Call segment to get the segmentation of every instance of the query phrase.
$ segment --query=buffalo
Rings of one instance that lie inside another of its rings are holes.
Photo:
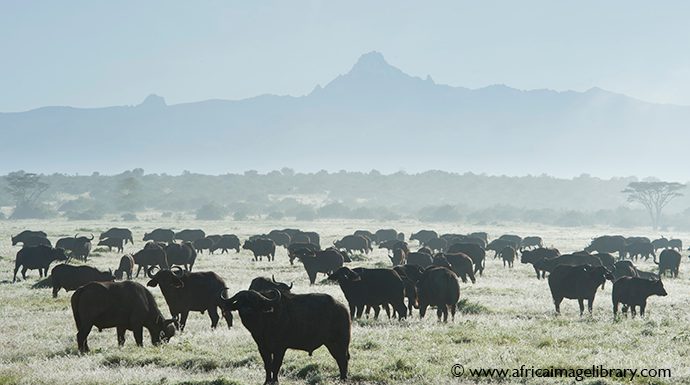
[[[231,234],[227,234],[221,236],[219,240],[214,243],[210,250],[211,253],[215,252],[216,250],[221,249],[221,254],[226,253],[231,249],[233,249],[238,253],[240,252],[240,248],[241,244],[239,238],[235,235]]]
[[[354,235],[348,235],[339,240],[334,242],[335,247],[342,250],[343,248],[348,254],[352,254],[353,251],[357,251],[363,254],[368,254],[370,250],[370,246],[368,241],[365,237]]]
[[[167,245],[164,250],[166,255],[168,265],[171,266],[175,265],[184,266],[185,270],[191,271],[197,258],[197,254],[195,249],[191,243],[185,242],[178,244],[173,242]]]
[[[134,262],[138,267],[136,277],[138,277],[142,269],[146,272],[150,266],[158,266],[162,269],[168,269],[169,267],[166,254],[162,248],[158,247],[146,248],[139,251],[132,256]]]
[[[107,238],[119,238],[124,240],[125,244],[128,242],[133,244],[133,238],[132,233],[129,229],[125,228],[112,228],[100,234],[99,241]]]
[[[448,246],[448,244],[446,240],[442,238],[434,238],[427,240],[425,243],[425,247],[427,247],[433,251],[434,252],[442,252],[446,250]]]
[[[114,272],[115,279],[122,280],[125,273],[128,279],[132,279],[134,264],[134,258],[128,254],[121,257],[120,262],[118,268]]]
[[[150,233],[144,233],[143,241],[163,242],[167,243],[171,243],[175,237],[174,231],[167,229],[163,229],[159,228],[154,230]]]
[[[74,266],[66,264],[58,264],[51,270],[52,292],[53,297],[56,298],[60,289],[63,288],[67,291],[72,291],[90,282],[112,282],[115,278],[111,271],[105,272],[89,266]]]
[[[443,267],[434,267],[429,269],[425,270],[418,284],[418,295],[420,318],[425,317],[427,306],[436,306],[438,319],[440,322],[443,315],[443,322],[447,322],[449,310],[453,321],[454,319],[457,304],[459,299],[460,290],[457,277],[450,269]]]
[[[309,249],[301,249],[296,252],[297,258],[302,262],[309,278],[310,284],[314,284],[318,273],[322,273],[329,275],[338,269],[343,266],[344,259],[341,253],[334,249],[330,249],[315,252]]]
[[[390,304],[397,313],[400,319],[405,318],[407,309],[404,303],[404,285],[400,276],[392,269],[361,269],[354,271],[346,267],[341,267],[327,278],[338,282],[348,302],[350,310],[350,314],[353,319],[355,317],[360,318],[366,305],[374,307],[382,305]]]
[[[399,264],[407,264],[420,266],[421,268],[425,268],[433,264],[433,258],[431,254],[416,252],[411,252],[406,255],[405,261]]]
[[[21,242],[25,246],[36,246],[36,240],[42,238],[47,240],[47,235],[45,232],[41,231],[24,230],[15,236],[11,236],[12,247],[16,245]],[[39,243],[40,244],[44,244],[51,247],[51,244]]]
[[[122,282],[91,282],[77,289],[71,298],[71,306],[77,329],[77,342],[79,351],[84,353],[89,351],[87,339],[92,327],[96,326],[99,330],[116,327],[118,344],[123,345],[125,341],[125,331],[132,330],[137,346],[143,346],[143,328],[147,328],[153,345],[158,345],[161,341],[166,342],[175,334],[175,319],[164,319],[152,294],[142,285],[133,281],[126,281]]]
[[[254,257],[254,261],[262,260],[265,255],[269,261],[274,261],[275,255],[275,249],[276,247],[275,242],[269,239],[260,238],[252,240],[246,240],[241,248],[251,250]]]
[[[269,233],[266,237],[269,239],[273,240],[276,245],[276,246],[280,246],[286,248],[290,245],[291,241],[291,237],[286,233],[274,230]]]
[[[613,280],[611,273],[603,266],[580,265],[578,266],[560,265],[555,267],[549,276],[548,281],[556,312],[560,315],[560,304],[564,298],[577,299],[580,309],[580,317],[584,312],[584,300],[587,299],[588,303],[588,310],[591,315],[592,307],[598,286],[602,286],[607,279]]]
[[[102,239],[98,242],[97,246],[107,246],[109,249],[109,251],[112,251],[112,248],[115,247],[117,252],[123,252],[124,250],[124,246],[125,240],[122,238],[114,237],[110,237],[108,238]]]
[[[399,240],[398,237],[398,233],[396,230],[392,229],[381,229],[376,231],[375,236],[377,244],[379,244],[386,241],[393,240]]]
[[[221,293],[226,286],[224,280],[214,272],[187,272],[176,266],[169,270],[160,270],[154,274],[152,270],[156,267],[150,267],[147,272],[150,279],[146,286],[153,287],[159,286],[174,319],[179,319],[179,327],[183,332],[190,311],[207,312],[211,320],[211,328],[215,328],[219,320],[218,308],[222,305]],[[232,326],[233,321],[231,312],[223,312],[228,328]]]
[[[43,245],[24,247],[17,252],[16,256],[13,280],[13,282],[16,282],[16,275],[21,265],[22,269],[22,278],[26,280],[26,273],[29,269],[33,270],[38,269],[41,278],[48,275],[48,269],[50,264],[54,261],[65,261],[68,259],[65,253],[64,249],[51,247]]]
[[[520,249],[528,249],[539,248],[543,247],[543,241],[541,237],[537,236],[527,236],[521,240],[520,247]]]
[[[295,254],[297,250],[306,249],[316,252],[320,250],[316,245],[309,243],[292,243],[287,248],[289,260],[292,266],[297,255]]]
[[[476,283],[476,279],[473,270],[473,263],[470,257],[463,253],[446,253],[442,254],[445,258],[449,265],[448,269],[449,268],[459,277],[460,277],[463,283],[467,283],[467,278],[469,278],[472,283]]]
[[[671,249],[666,249],[661,252],[658,263],[655,257],[653,261],[658,266],[659,270],[659,276],[666,276],[666,271],[668,271],[672,276],[677,278],[681,259],[681,255],[678,251]]]
[[[559,250],[550,248],[537,248],[537,249],[526,251],[522,251],[521,258],[521,263],[525,264],[529,263],[532,264],[538,279],[545,278],[546,270],[542,270],[537,266],[541,265],[538,262],[546,258],[553,258],[559,256],[560,254]]]
[[[626,255],[626,249],[627,241],[625,237],[618,235],[614,236],[601,236],[593,239],[589,246],[584,249],[586,252],[591,253],[595,251],[602,253],[612,253],[617,252],[619,255],[619,259],[624,259]]]
[[[94,238],[93,233],[90,238],[85,236],[79,237],[78,234],[73,237],[63,238],[59,239],[56,243],[56,247],[64,249],[71,252],[70,256],[81,260],[86,261],[91,250],[91,242]]]
[[[499,253],[500,256],[503,262],[503,266],[506,267],[506,263],[510,269],[513,267],[513,263],[515,259],[517,254],[515,249],[514,248],[510,246],[505,246]]]
[[[213,239],[206,237],[205,238],[199,239],[196,240],[192,242],[192,244],[197,253],[203,253],[203,250],[208,250],[212,255],[213,251],[212,250],[214,243]]]
[[[457,243],[452,245],[445,251],[449,254],[459,253],[463,253],[467,255],[472,259],[474,266],[474,274],[483,275],[483,271],[485,267],[485,256],[486,252],[482,247],[476,244],[472,243]]]
[[[409,239],[411,241],[416,240],[418,241],[420,245],[426,245],[426,243],[430,240],[435,238],[439,238],[439,236],[437,232],[432,230],[421,230],[416,233],[412,233]]]
[[[625,250],[630,259],[636,260],[640,257],[644,257],[645,261],[649,259],[650,255],[656,257],[654,246],[650,243],[639,242],[627,243]]]
[[[292,282],[289,286],[285,283],[276,281],[274,275],[270,279],[265,277],[258,277],[253,279],[250,284],[249,290],[253,290],[259,292],[263,291],[278,290],[282,293],[290,292],[293,286]]]
[[[627,316],[627,311],[630,307],[633,318],[636,314],[635,306],[640,306],[640,315],[644,318],[647,300],[651,295],[666,296],[667,294],[660,279],[653,281],[641,278],[633,277],[622,277],[615,282],[613,286],[612,296],[614,319],[617,315],[619,302],[623,304],[622,313]]]
[[[199,239],[202,239],[206,237],[205,231],[198,229],[186,229],[175,233],[174,240],[179,240],[185,242],[193,242]]]
[[[305,294],[299,295],[283,293],[277,290],[260,292],[250,290],[239,292],[229,299],[224,296],[224,312],[238,311],[243,325],[249,330],[261,354],[265,371],[265,384],[278,383],[278,375],[286,349],[297,349],[311,353],[324,344],[338,364],[341,379],[347,379],[349,357],[349,345],[351,337],[351,321],[346,308],[332,297],[326,294]]]

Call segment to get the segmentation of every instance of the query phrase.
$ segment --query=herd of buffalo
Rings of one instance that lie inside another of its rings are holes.
[[[612,303],[615,318],[621,303],[623,312],[644,315],[648,296],[667,294],[660,279],[667,274],[677,278],[681,259],[682,242],[676,239],[614,236],[596,237],[583,251],[562,255],[557,249],[544,247],[541,237],[506,235],[489,241],[487,233],[441,234],[427,229],[412,234],[406,243],[405,234],[386,228],[375,232],[359,230],[336,241],[330,247],[322,248],[319,233],[293,229],[276,230],[241,241],[236,235],[207,235],[201,230],[181,230],[157,229],[144,235],[145,245],[134,254],[122,256],[115,271],[102,271],[84,264],[74,265],[67,263],[73,258],[87,263],[94,237],[78,236],[59,239],[53,247],[45,232],[27,230],[11,238],[13,245],[23,244],[16,256],[13,282],[20,268],[24,280],[28,269],[38,270],[41,277],[47,276],[52,261],[64,262],[53,267],[49,276],[55,298],[61,289],[72,291],[71,305],[77,329],[77,344],[81,352],[89,351],[87,339],[92,328],[116,328],[118,344],[124,344],[126,330],[132,331],[137,345],[143,344],[143,328],[148,329],[153,345],[168,340],[178,331],[183,331],[190,311],[208,313],[212,328],[216,327],[222,315],[229,328],[233,323],[232,311],[237,311],[243,324],[250,332],[263,359],[267,383],[276,383],[286,348],[312,352],[324,344],[336,361],[342,378],[347,377],[352,319],[374,310],[374,318],[383,309],[389,317],[406,318],[417,308],[422,318],[429,307],[436,307],[438,319],[447,322],[449,313],[454,318],[460,295],[460,281],[474,283],[484,272],[488,252],[501,259],[505,268],[512,268],[515,260],[532,265],[538,279],[547,278],[557,314],[564,298],[577,299],[582,316],[586,299],[590,314],[597,290],[608,280],[613,282]],[[196,259],[202,253],[250,250],[255,261],[274,261],[277,247],[286,248],[291,265],[298,261],[303,265],[310,282],[314,284],[319,273],[338,283],[348,303],[348,308],[327,294],[294,294],[290,285],[265,277],[256,277],[247,289],[231,295],[223,279],[214,272],[192,272]],[[391,264],[389,268],[346,267],[355,255],[368,255],[374,248],[387,249]],[[98,245],[122,252],[127,243],[134,243],[132,231],[122,228],[113,228],[99,235]],[[143,271],[149,279],[147,287],[159,287],[173,317],[165,318],[148,288],[130,279]],[[641,258],[653,260],[658,266],[658,273],[641,271],[633,264]],[[408,248],[414,240],[420,245],[415,252]]]

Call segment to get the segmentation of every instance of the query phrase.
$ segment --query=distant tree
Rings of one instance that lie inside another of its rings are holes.
[[[214,203],[208,203],[199,208],[196,212],[196,218],[200,220],[220,220],[224,219],[227,214],[227,209],[224,207]]]
[[[642,204],[647,210],[650,216],[654,230],[658,229],[663,208],[674,199],[683,195],[679,190],[684,189],[685,185],[680,183],[659,181],[657,182],[631,182],[622,192],[628,195],[626,199],[630,202],[634,202]]]
[[[118,183],[117,198],[119,209],[124,210],[136,210],[141,208],[140,194],[141,184],[137,177],[130,176],[123,179]],[[140,169],[136,169],[133,171],[142,170]]]
[[[44,217],[42,210],[38,201],[40,197],[50,186],[48,183],[42,181],[40,176],[34,173],[27,173],[23,171],[8,173],[5,177],[7,184],[6,189],[13,199],[15,203],[15,209],[11,217],[12,219],[31,218],[39,218]]]

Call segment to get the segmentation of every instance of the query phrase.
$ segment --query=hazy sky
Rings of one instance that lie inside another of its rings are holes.
[[[21,1],[0,1],[0,111],[20,111],[47,105],[98,106],[136,104],[151,92],[164,96],[169,104],[214,98],[235,99],[266,93],[301,95],[347,71],[361,54],[374,50],[382,52],[390,63],[415,76],[430,75],[439,83],[475,88],[500,83],[523,89],[543,88],[583,90],[597,86],[646,100],[690,105],[690,1],[472,1],[214,1]]]

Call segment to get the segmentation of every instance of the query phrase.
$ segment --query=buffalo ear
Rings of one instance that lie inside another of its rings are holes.
[[[147,286],[152,287],[156,287],[158,283],[157,281],[152,279],[153,280],[150,280],[147,284]]]

